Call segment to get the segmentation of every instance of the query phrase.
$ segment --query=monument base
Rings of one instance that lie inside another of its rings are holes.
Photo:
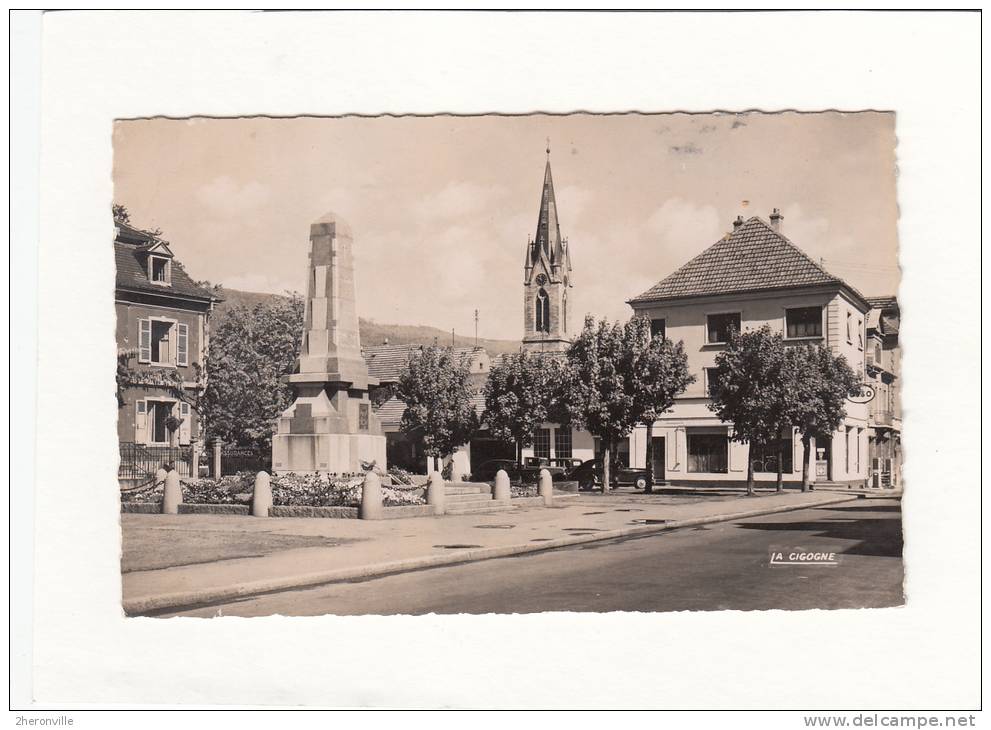
[[[376,416],[372,411],[367,392],[346,389],[335,384],[304,382],[295,384],[297,399],[280,417],[272,446],[272,465],[274,473],[359,473],[363,471],[362,462],[375,462],[379,468],[386,469],[386,439]]]
[[[382,435],[358,434],[317,434],[289,433],[273,435],[273,470],[275,474],[328,472],[333,473],[359,473],[363,471],[362,462],[375,462],[379,468],[386,468],[386,437]]]

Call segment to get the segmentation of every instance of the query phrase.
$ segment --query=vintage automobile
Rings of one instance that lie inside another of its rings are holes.
[[[573,468],[567,473],[566,478],[571,481],[577,481],[581,490],[590,490],[602,484],[602,460],[588,460]],[[627,467],[615,462],[610,471],[611,486],[633,486],[637,489],[645,489],[647,484],[647,469]]]
[[[551,475],[553,481],[561,481],[566,479],[569,472],[583,462],[579,459],[565,458],[548,459],[541,457],[526,457],[522,466],[511,459],[494,459],[485,461],[472,471],[472,479],[476,481],[493,482],[498,470],[505,470],[513,483],[521,483],[532,484],[538,482],[541,469],[546,469]]]
[[[472,480],[477,481],[491,482],[495,480],[496,473],[500,470],[505,470],[510,477],[511,481],[519,481],[520,477],[516,462],[510,459],[492,459],[482,463],[481,465],[472,471]]]
[[[569,472],[582,462],[578,459],[564,458],[550,459],[542,457],[527,457],[520,471],[523,481],[529,483],[538,481],[540,471],[546,469],[550,474],[553,481],[562,481],[566,479]]]

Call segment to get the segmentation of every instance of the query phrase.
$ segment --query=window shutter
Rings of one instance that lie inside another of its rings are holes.
[[[182,401],[179,405],[179,417],[181,421],[179,429],[179,441],[181,445],[187,445],[190,443],[191,425],[191,418],[190,405]]]
[[[138,319],[139,325],[139,362],[150,362],[151,358],[151,323],[150,319],[144,318]]]
[[[135,433],[134,440],[136,444],[147,444],[147,405],[145,400],[138,400],[135,405]]]
[[[182,366],[188,365],[188,326],[181,323],[177,325],[177,365]]]

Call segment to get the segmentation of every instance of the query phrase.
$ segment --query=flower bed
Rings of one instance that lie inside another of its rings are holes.
[[[327,474],[298,474],[290,473],[270,478],[274,506],[335,507],[356,507],[360,504],[363,480],[361,476],[340,477]],[[201,479],[181,482],[184,504],[233,505],[251,504],[255,476],[254,472],[242,472],[217,479]],[[425,503],[425,490],[419,485],[382,485],[384,506],[405,506]],[[121,493],[121,502],[161,503],[163,495],[163,485],[152,484],[144,489]]]
[[[536,497],[539,493],[537,484],[511,484],[510,487],[511,498],[532,497]]]

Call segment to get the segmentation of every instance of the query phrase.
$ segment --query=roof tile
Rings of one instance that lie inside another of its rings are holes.
[[[746,221],[733,232],[711,246],[650,289],[632,299],[631,303],[741,292],[846,283],[828,272],[784,236],[776,231],[766,222],[755,216]]]

